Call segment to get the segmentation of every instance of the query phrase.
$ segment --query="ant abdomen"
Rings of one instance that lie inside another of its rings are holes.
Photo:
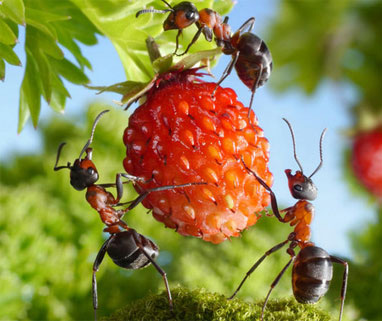
[[[307,246],[302,249],[297,256],[293,266],[292,275],[292,284],[294,295],[297,301],[301,303],[316,303],[321,297],[325,295],[329,288],[333,273],[333,269],[331,256],[323,249],[315,246]]]
[[[129,230],[117,233],[114,236],[107,248],[107,252],[108,254],[115,264],[123,268],[130,269],[139,269],[144,267],[150,264],[151,262],[144,253],[144,252],[154,260],[158,257],[159,253],[158,246],[150,240],[138,233],[133,229],[129,229]],[[141,249],[137,244],[137,240],[141,243],[143,251]]]
[[[269,78],[272,70],[272,56],[267,46],[263,40],[254,34],[249,32],[247,32],[242,34],[238,40],[237,49],[239,52],[239,57],[237,63],[235,64],[235,68],[239,77],[248,88],[253,89],[256,82],[258,87],[263,86]]]

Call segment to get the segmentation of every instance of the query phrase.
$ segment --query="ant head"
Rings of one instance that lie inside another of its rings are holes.
[[[82,190],[94,184],[98,180],[99,176],[96,168],[94,164],[91,159],[92,152],[92,148],[86,148],[86,155],[84,159],[76,159],[74,163],[70,168],[70,182],[73,187],[77,190]]]
[[[316,199],[317,195],[317,188],[311,179],[305,176],[302,171],[296,171],[295,175],[291,174],[292,170],[288,169],[284,171],[287,175],[289,188],[292,195],[295,199],[301,199],[312,200]]]
[[[66,168],[70,170],[70,182],[73,187],[77,190],[82,190],[94,184],[98,180],[99,176],[96,168],[94,164],[91,159],[92,157],[92,150],[89,146],[92,142],[96,126],[100,118],[104,113],[108,112],[108,109],[100,113],[96,118],[93,124],[90,138],[84,146],[78,158],[74,162],[72,167],[69,161],[66,166],[57,166],[61,152],[62,148],[67,143],[60,143],[57,153],[56,162],[54,168],[55,171],[60,170]],[[83,153],[86,153],[86,156],[82,159]]]
[[[310,176],[308,177],[303,174],[303,170],[301,165],[297,157],[296,150],[296,146],[295,142],[294,133],[291,125],[287,119],[283,118],[283,119],[287,124],[290,130],[292,138],[294,153],[294,157],[300,169],[299,171],[296,171],[295,175],[292,175],[290,169],[285,170],[286,176],[287,174],[289,188],[292,195],[295,199],[301,199],[312,200],[316,199],[318,190],[311,178],[321,167],[323,162],[322,149],[322,144],[323,138],[326,132],[326,127],[323,131],[321,135],[319,144],[320,156],[320,163]]]
[[[164,30],[178,29],[180,30],[186,28],[199,20],[199,14],[197,9],[193,3],[185,1],[178,4],[171,8],[171,13],[164,22],[163,26]]]

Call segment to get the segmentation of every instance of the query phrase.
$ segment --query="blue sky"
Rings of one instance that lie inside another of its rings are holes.
[[[298,156],[306,173],[311,173],[319,163],[319,152],[318,143],[320,134],[324,128],[328,129],[323,145],[324,155],[324,166],[313,178],[319,190],[318,198],[314,202],[316,213],[313,225],[313,241],[331,253],[341,256],[350,256],[351,252],[347,233],[353,230],[358,230],[372,219],[375,209],[362,200],[351,194],[346,183],[343,179],[342,160],[343,150],[348,143],[342,131],[352,125],[347,106],[342,98],[346,95],[347,100],[354,99],[355,93],[349,88],[336,86],[330,82],[321,84],[319,89],[313,96],[307,97],[302,92],[295,90],[282,94],[276,94],[266,85],[258,90],[255,96],[253,108],[270,143],[271,149],[270,167],[275,177],[273,189],[278,198],[279,203],[289,207],[296,202],[290,195],[284,170],[289,168],[294,171],[298,168],[293,157],[292,144],[288,128],[281,118],[285,116],[292,124],[295,131]],[[29,123],[21,134],[17,135],[19,87],[23,76],[23,68],[6,65],[6,81],[0,84],[1,105],[0,110],[0,160],[4,161],[16,151],[25,153],[38,151],[40,144],[38,132]],[[99,45],[92,47],[82,46],[83,54],[89,58],[94,70],[87,73],[93,85],[107,85],[125,80],[123,69],[115,50],[107,39],[99,38]],[[235,31],[251,14],[256,17],[254,32],[265,40],[267,39],[266,28],[277,14],[277,1],[264,0],[260,1],[244,0],[238,3],[230,14],[230,24]],[[66,83],[73,98],[68,101],[64,117],[79,113],[88,103],[97,98],[93,91]],[[223,87],[230,87],[234,89],[244,104],[249,104],[250,92],[240,81],[234,71],[223,83]],[[218,79],[228,62],[230,57],[223,57],[213,72]],[[44,104],[42,110],[42,119],[49,117],[54,113]],[[22,46],[18,45],[16,50],[20,58],[25,59]],[[111,99],[116,97],[104,93],[101,97],[112,105]],[[270,77],[277,77],[277,57],[274,57],[274,72]],[[19,40],[22,45],[24,36],[22,33]],[[280,241],[286,237],[280,235]]]

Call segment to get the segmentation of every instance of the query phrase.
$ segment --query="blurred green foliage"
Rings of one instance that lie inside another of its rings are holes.
[[[92,123],[99,112],[107,107],[101,104],[93,104],[85,117],[65,120],[60,118],[50,120],[42,126],[43,150],[36,155],[15,155],[12,160],[0,166],[1,185],[0,210],[0,285],[0,320],[76,320],[93,318],[91,287],[92,264],[100,247],[107,236],[102,233],[103,226],[96,211],[90,208],[85,199],[85,192],[78,192],[69,185],[69,170],[53,171],[58,145],[63,141],[68,142],[61,154],[60,164],[75,160],[89,136]],[[141,206],[124,216],[128,224],[157,243],[162,248],[158,261],[168,274],[170,286],[181,285],[191,289],[202,288],[230,296],[253,263],[273,245],[286,239],[292,228],[283,224],[278,224],[274,218],[265,216],[241,237],[216,245],[198,239],[183,237],[159,223]],[[164,288],[162,279],[153,267],[132,272],[119,268],[106,256],[97,275],[99,291],[100,316],[107,315],[131,301]],[[96,129],[93,144],[93,159],[100,174],[100,183],[114,183],[116,173],[123,171],[122,162],[125,152],[122,140],[123,129],[127,126],[128,116],[126,112],[113,110],[102,117]],[[280,250],[265,261],[252,275],[237,296],[248,300],[263,300],[277,274],[290,258],[284,250]],[[272,294],[272,298],[292,296],[289,270]],[[333,312],[336,316],[339,309],[339,287],[333,287],[330,291],[337,299],[334,303]],[[126,201],[137,196],[130,186],[124,184]],[[342,275],[342,270],[336,269],[337,274]],[[86,120],[86,127],[81,122]]]

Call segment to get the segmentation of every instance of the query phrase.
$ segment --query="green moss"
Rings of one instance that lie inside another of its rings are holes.
[[[169,311],[167,297],[165,292],[158,295],[149,295],[145,298],[131,303],[108,318],[104,318],[103,321],[135,320],[144,321],[178,320],[185,321],[218,321],[233,320],[237,321],[254,320],[259,320],[263,302],[252,303],[244,301],[240,299],[228,300],[223,295],[209,292],[197,289],[192,291],[184,288],[179,287],[172,290],[174,305],[174,312]],[[268,321],[295,321],[299,320],[304,321],[325,321],[330,319],[328,314],[311,305],[305,305],[297,303],[293,298],[278,300],[270,300],[265,311],[264,319]]]

